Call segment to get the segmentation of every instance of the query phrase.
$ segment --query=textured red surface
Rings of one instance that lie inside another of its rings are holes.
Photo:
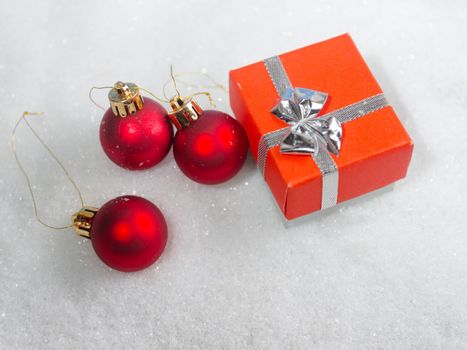
[[[159,163],[168,153],[172,144],[173,136],[173,128],[167,117],[167,112],[160,104],[148,98],[144,98],[144,107],[135,114],[124,117],[115,116],[110,108],[106,112],[103,117],[100,127],[100,140],[104,151],[111,160],[121,167],[132,170],[140,170],[149,168]]]
[[[339,169],[339,185],[338,202],[344,201],[389,184],[405,176],[411,157],[413,146],[411,139],[400,122],[392,107],[387,107],[374,113],[344,124],[341,154],[333,158]],[[330,98],[323,113],[330,112],[382,92],[379,86],[349,35],[344,35],[306,47],[280,55],[281,60],[293,86],[308,88],[329,93]],[[269,150],[266,168],[266,180],[275,198],[286,218],[292,219],[319,210],[321,206],[322,176],[317,166],[310,156],[295,156],[280,154],[278,147]],[[232,108],[238,120],[243,124],[248,136],[253,155],[257,158],[259,139],[265,133],[282,128],[287,125],[269,112],[276,103],[279,97],[262,61],[253,64],[230,72],[230,99]]]
[[[224,113],[212,110],[205,110],[200,118],[187,127],[179,130],[175,136],[173,151],[176,162],[184,174],[194,181],[204,184],[217,184],[228,180],[238,173],[245,161],[248,149],[248,142],[247,137],[243,128],[235,119]]]
[[[95,251],[101,260],[109,266],[117,270],[128,272],[144,269],[154,263],[161,255],[165,247],[167,239],[167,227],[165,219],[160,210],[151,202],[143,198],[135,196],[121,196],[110,201],[100,208],[93,220],[91,230],[91,241]]]

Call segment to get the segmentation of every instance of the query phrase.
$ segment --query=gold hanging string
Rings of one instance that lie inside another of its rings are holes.
[[[168,103],[170,102],[169,99],[164,99],[159,97],[149,90],[145,88],[138,85],[137,88],[147,93],[158,101],[162,103]]]
[[[92,95],[94,90],[108,89],[112,89],[114,87],[108,86],[92,86],[89,91],[88,96],[91,102],[100,109],[104,111],[106,111],[106,109],[95,101]]]
[[[170,68],[170,79],[166,81],[164,85],[163,86],[163,94],[166,100],[170,100],[167,95],[166,92],[166,88],[168,85],[168,84],[172,83],[177,94],[176,97],[180,98],[181,96],[181,94],[179,90],[178,91],[176,76],[173,71],[173,66],[171,63]]]
[[[137,85],[138,89],[145,92],[160,102],[170,104],[171,99],[167,96],[166,89],[171,82],[176,92],[176,97],[182,97],[179,88],[178,90],[177,81],[187,86],[194,88],[219,89],[223,90],[228,95],[228,89],[206,72],[186,72],[175,74],[173,69],[173,65],[170,65],[170,79],[163,84],[163,93],[164,99],[158,96],[148,89],[141,86]],[[202,84],[191,84],[176,78],[189,75],[196,75],[203,76],[212,82],[212,85]],[[89,91],[88,96],[91,102],[101,110],[106,111],[106,108],[97,103],[93,97],[94,90],[109,89],[113,89],[113,86],[92,86]],[[200,95],[206,95],[210,103],[213,107],[217,107],[211,93],[207,91],[203,91],[201,92],[197,92],[186,97],[188,99]]]
[[[153,97],[160,102],[170,104],[170,99],[168,99],[164,92],[164,95],[165,99],[159,97],[153,93],[149,90],[140,86],[136,86],[139,87],[137,88],[147,93],[151,96]],[[212,97],[211,93],[207,92],[197,92],[188,96],[184,97],[184,98],[189,99],[195,96],[201,95],[205,95],[208,99],[210,104],[214,107],[216,107],[215,103]],[[175,78],[172,76],[175,89],[176,89],[177,95],[176,97],[181,97],[180,91],[178,89],[176,85]]]
[[[100,109],[104,111],[108,110],[107,109],[97,103],[93,97],[93,94],[94,90],[107,89],[113,89],[113,87],[111,86],[92,86],[89,91],[88,96],[91,102]],[[160,102],[165,103],[169,103],[168,99],[165,100],[159,97],[146,88],[139,86],[137,86],[137,88],[147,93],[153,97]]]
[[[216,88],[222,90],[224,93],[228,95],[229,91],[226,87],[211,76],[211,75],[206,72],[200,71],[202,72],[190,72],[180,73],[180,75],[200,75],[205,77],[212,82],[213,85],[201,84],[196,85],[200,88]]]
[[[177,94],[176,97],[181,97],[181,94],[177,86],[177,81],[176,77],[187,75],[202,75],[208,78],[215,85],[198,85],[190,84],[183,82],[181,82],[185,85],[193,87],[203,88],[217,88],[221,89],[228,94],[228,90],[225,86],[218,82],[208,74],[204,72],[189,72],[174,74],[173,69],[173,65],[170,65],[170,78],[163,86],[163,94],[166,99],[169,100],[166,93],[166,89],[169,83],[173,82],[172,83]],[[216,105],[213,98],[211,93],[207,91],[200,91],[202,92],[197,92],[183,98],[186,99],[190,99],[195,96],[204,95],[208,98],[210,104],[211,104],[215,109]]]
[[[168,99],[166,92],[167,86],[176,79],[178,83],[182,83],[184,85],[192,88],[207,89],[221,89],[224,93],[228,95],[229,91],[224,85],[219,82],[206,72],[200,71],[202,72],[193,72],[187,71],[189,72],[183,72],[174,74],[172,78],[166,81],[163,86],[163,91],[164,97]],[[202,76],[206,78],[211,81],[212,85],[204,84],[195,84],[189,83],[179,78],[186,76]]]
[[[177,83],[174,75],[173,69],[173,65],[171,63],[170,68],[170,74],[172,82],[173,82],[174,88],[177,93],[177,97],[180,97],[181,96],[180,92],[177,87]]]
[[[197,92],[195,93],[190,95],[185,98],[190,99],[195,96],[204,95],[207,97],[209,102],[213,108],[216,108],[216,105],[213,99],[211,94],[208,92]]]
[[[16,162],[26,181],[32,201],[35,215],[37,221],[44,226],[52,229],[59,230],[70,228],[74,224],[70,224],[65,226],[55,226],[48,224],[41,219],[38,212],[38,208],[31,181],[25,169],[19,159],[16,148],[16,131],[21,122],[24,121],[32,133],[42,145],[63,171],[66,176],[78,194],[81,203],[81,207],[85,206],[82,194],[77,185],[63,164],[30,124],[26,117],[31,115],[36,116],[43,115],[43,112],[29,112],[25,111],[15,124],[11,134],[11,146]]]

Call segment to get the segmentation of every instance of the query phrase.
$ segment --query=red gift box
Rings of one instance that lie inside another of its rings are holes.
[[[350,199],[385,186],[405,176],[412,155],[413,143],[393,110],[349,35],[346,34],[234,70],[230,72],[230,103],[236,117],[244,127],[248,136],[252,152],[279,206],[287,219],[293,219]]]

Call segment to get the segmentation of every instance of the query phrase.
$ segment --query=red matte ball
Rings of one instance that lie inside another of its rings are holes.
[[[233,118],[225,113],[213,110],[206,110],[198,119],[185,128],[178,130],[175,136],[173,152],[176,162],[184,174],[194,181],[204,184],[216,184],[224,182],[236,175],[242,167],[246,159],[248,148],[248,141],[243,127]]]
[[[161,255],[165,247],[167,239],[167,225],[164,217],[159,208],[146,199],[135,196],[121,196],[109,201],[98,210],[92,221],[90,237],[94,250],[103,262],[114,269],[126,272],[141,270],[153,264]]]
[[[104,151],[111,160],[118,165],[124,168],[132,170],[140,170],[149,168],[159,163],[168,153],[172,144],[173,138],[173,127],[168,119],[166,110],[157,102],[145,97],[143,108],[134,114],[123,117],[114,115],[110,107],[104,115],[100,127],[100,141]]]

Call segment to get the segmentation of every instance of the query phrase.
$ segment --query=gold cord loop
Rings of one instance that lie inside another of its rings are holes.
[[[221,89],[224,93],[228,95],[229,91],[225,86],[216,80],[210,75],[206,71],[196,72],[184,72],[173,74],[173,69],[171,65],[171,78],[163,84],[163,94],[166,99],[169,99],[166,92],[167,86],[171,83],[175,85],[175,81],[184,85],[191,88],[206,89]],[[213,85],[205,84],[195,84],[189,83],[178,78],[185,76],[202,76],[209,80]],[[176,90],[179,97],[180,95],[179,90]]]
[[[19,159],[16,147],[17,142],[16,137],[16,131],[21,122],[24,121],[32,133],[62,170],[78,194],[82,207],[84,207],[84,202],[82,194],[77,185],[63,164],[30,124],[26,118],[26,116],[34,115],[35,116],[43,115],[43,112],[29,112],[25,111],[15,124],[11,134],[11,146],[16,162],[26,181],[32,201],[35,216],[37,221],[44,226],[53,229],[59,230],[66,229],[73,226],[73,224],[62,226],[56,226],[48,224],[41,219],[38,212],[38,208],[31,181],[25,169]]]
[[[112,89],[114,87],[108,86],[102,86],[100,87],[96,86],[92,86],[89,91],[88,96],[91,102],[100,109],[104,111],[107,109],[97,103],[94,99],[92,95],[94,90],[108,89]]]
[[[139,86],[137,86],[138,88],[139,89],[145,92],[158,101],[162,103],[168,103],[171,102],[167,99],[164,99],[159,97],[149,90],[143,87]]]
[[[190,99],[195,96],[204,95],[208,98],[208,100],[212,107],[216,108],[216,105],[212,97],[211,93],[205,91],[203,92],[197,92],[193,94],[186,97],[186,99]]]

